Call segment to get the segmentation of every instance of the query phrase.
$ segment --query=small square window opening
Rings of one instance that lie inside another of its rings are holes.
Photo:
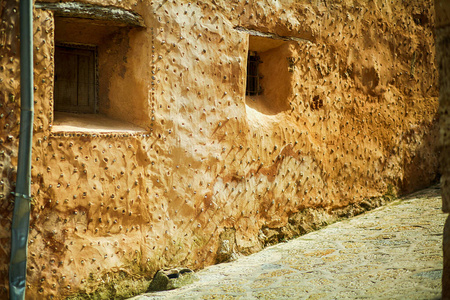
[[[130,67],[127,57],[129,53],[135,51],[134,47],[129,46],[129,37],[138,34],[138,30],[119,24],[100,21],[92,22],[84,19],[60,16],[55,16],[54,88],[53,101],[54,116],[52,127],[53,131],[114,132],[143,132],[147,122],[147,117],[142,109],[145,105],[140,96],[144,87],[140,85],[136,79],[136,69]]]
[[[292,52],[294,48],[294,43],[280,39],[264,37],[255,35],[249,35],[247,58],[245,98],[246,105],[251,109],[260,113],[268,115],[274,115],[289,109],[289,99],[292,93],[293,75],[289,70],[289,66],[286,57],[292,57]]]

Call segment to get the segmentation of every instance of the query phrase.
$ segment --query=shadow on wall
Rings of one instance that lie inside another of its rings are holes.
[[[404,162],[403,167],[404,173],[402,185],[402,193],[409,193],[429,186],[434,182],[438,181],[440,177],[440,173],[435,173],[434,170],[440,170],[437,166],[439,164],[438,159],[437,143],[439,131],[438,114],[436,113],[433,117],[431,122],[423,122],[414,128],[404,132],[403,135],[402,143],[408,144],[410,151],[404,153],[403,158]]]

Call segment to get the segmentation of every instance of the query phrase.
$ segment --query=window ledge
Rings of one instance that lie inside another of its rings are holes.
[[[102,133],[140,133],[147,132],[146,130],[131,123],[119,120],[112,119],[102,115],[96,114],[77,114],[60,112],[56,112],[54,118],[52,129],[53,132],[79,132]]]

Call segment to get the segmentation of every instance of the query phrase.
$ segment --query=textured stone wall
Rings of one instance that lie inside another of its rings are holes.
[[[51,11],[35,10],[35,113],[32,178],[33,200],[29,242],[27,299],[47,297],[56,299],[79,293],[89,293],[113,283],[118,273],[151,276],[160,268],[181,265],[195,269],[229,258],[233,252],[247,254],[260,250],[264,245],[305,231],[335,216],[349,215],[380,204],[379,197],[389,194],[410,192],[428,185],[438,177],[438,86],[434,44],[434,18],[432,1],[332,1],[112,1],[89,1],[93,4],[118,6],[143,16],[146,29],[132,29],[123,36],[117,48],[111,39],[112,52],[120,54],[121,60],[99,61],[108,73],[110,84],[99,91],[107,103],[102,111],[111,117],[131,122],[145,129],[144,133],[131,133],[61,132],[53,130],[53,90],[55,22]],[[6,297],[10,225],[17,158],[19,109],[18,1],[4,0],[0,6],[2,21],[0,25],[0,127],[0,168],[2,172],[0,216],[1,297]],[[264,97],[254,99],[245,95],[248,44],[260,51],[268,47],[262,67],[271,80],[266,80]],[[250,29],[282,40],[277,47],[268,37],[260,45],[247,35]],[[288,58],[295,58],[295,68]]]
[[[439,67],[439,83],[440,89],[439,102],[440,124],[440,140],[441,152],[440,156],[442,177],[441,176],[442,188],[442,192],[443,210],[446,214],[450,212],[450,157],[450,119],[449,115],[450,103],[450,2],[437,0],[435,1],[436,19],[436,41],[437,63]],[[450,299],[450,218],[447,219],[444,229],[443,243],[444,267],[442,281],[442,299]]]

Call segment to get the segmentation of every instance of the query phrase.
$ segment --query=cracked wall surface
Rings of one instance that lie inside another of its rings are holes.
[[[435,61],[433,4],[431,0],[411,1],[268,1],[109,1],[82,2],[126,9],[142,16],[146,28],[126,30],[112,37],[106,34],[99,47],[109,47],[98,60],[108,78],[99,90],[101,112],[109,118],[129,122],[140,127],[141,131],[86,131],[87,123],[72,132],[54,130],[53,95],[54,73],[55,19],[52,11],[36,8],[34,12],[35,106],[32,182],[33,198],[29,241],[27,299],[49,298],[58,299],[81,293],[90,293],[112,281],[113,275],[121,272],[150,277],[160,268],[181,266],[197,269],[225,259],[235,253],[249,254],[259,250],[268,243],[298,234],[327,221],[329,215],[341,216],[380,204],[379,197],[387,194],[406,193],[429,185],[438,178],[438,77]],[[20,107],[18,1],[4,0],[0,5],[0,127],[1,204],[0,209],[0,298],[7,295],[10,230],[17,159]],[[264,36],[285,38],[282,43],[266,52],[262,68],[271,64],[266,96],[273,92],[278,106],[264,109],[273,102],[245,97],[249,30]]]

